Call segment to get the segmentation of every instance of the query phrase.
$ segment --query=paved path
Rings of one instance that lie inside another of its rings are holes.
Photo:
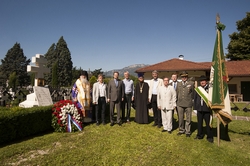
[[[232,116],[232,119],[235,120],[241,120],[250,121],[250,117],[242,116]],[[150,109],[149,111],[151,114],[152,116],[153,114],[153,113]],[[196,115],[193,111],[192,114],[193,116],[197,116]],[[175,113],[176,115],[176,112]]]
[[[233,118],[233,120],[241,120],[250,121],[250,117],[240,116],[232,116]]]

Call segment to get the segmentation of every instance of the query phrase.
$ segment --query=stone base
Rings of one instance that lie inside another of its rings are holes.
[[[36,99],[35,93],[30,93],[32,94],[27,95],[27,99],[19,104],[19,107],[28,108],[36,106],[38,106],[38,101]]]

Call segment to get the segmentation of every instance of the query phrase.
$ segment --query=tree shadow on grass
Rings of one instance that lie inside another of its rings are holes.
[[[220,124],[220,139],[226,141],[231,141],[231,140],[228,133],[229,132],[228,127],[228,125],[224,126],[223,124]],[[214,137],[218,137],[217,128],[216,126],[214,129],[213,127],[213,135]]]
[[[11,141],[5,142],[0,144],[0,148],[11,145],[12,144],[20,143],[24,141],[26,141],[30,139],[34,139],[33,138],[42,136],[53,133],[54,132],[51,128],[51,130],[49,130],[36,134],[29,136],[27,136],[23,138],[18,138],[14,140],[9,140]]]
[[[243,135],[249,135],[250,137],[250,132],[236,132],[232,130],[228,130],[229,132]]]
[[[153,122],[154,122],[154,117],[150,115],[149,114],[148,121],[149,119],[149,124]]]
[[[172,131],[180,129],[179,128],[178,117],[173,117],[172,123],[173,125]]]
[[[173,117],[173,121],[172,122],[173,126],[172,130],[174,131],[175,130],[179,130],[179,125],[178,116],[177,115]],[[197,131],[197,122],[191,121],[191,130],[190,128],[191,134],[195,132],[196,129]],[[186,121],[184,118],[184,125]]]
[[[197,129],[198,123],[197,122],[193,122],[192,120],[191,125],[191,134],[193,134]],[[205,131],[204,127],[203,130],[204,131]]]
[[[220,124],[220,139],[226,141],[231,141],[231,140],[228,134],[229,130],[228,131],[228,126],[224,126],[223,124]],[[195,132],[196,129],[197,131],[197,127],[198,123],[197,122],[193,122],[192,120],[191,129],[191,133]],[[212,129],[213,137],[217,137],[217,127],[216,127]],[[204,135],[205,133],[205,137],[207,136],[206,127],[203,123],[203,130],[202,128]]]

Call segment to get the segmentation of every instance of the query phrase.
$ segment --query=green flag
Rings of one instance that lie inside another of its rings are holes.
[[[223,49],[222,36],[221,31],[225,29],[225,25],[224,25],[219,22],[217,22],[217,32],[214,49],[211,68],[210,77],[209,99],[209,103],[211,108],[217,115],[221,121],[224,125],[228,124],[232,119],[231,113],[231,109],[227,81],[228,81],[228,77],[226,68],[225,63],[225,59]]]

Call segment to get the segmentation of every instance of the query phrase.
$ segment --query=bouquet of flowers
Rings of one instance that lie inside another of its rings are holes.
[[[83,116],[81,110],[76,106],[78,105],[70,100],[61,100],[53,105],[52,112],[52,126],[56,132],[63,132],[68,131],[68,132],[80,130],[81,132],[82,128],[82,124]]]

